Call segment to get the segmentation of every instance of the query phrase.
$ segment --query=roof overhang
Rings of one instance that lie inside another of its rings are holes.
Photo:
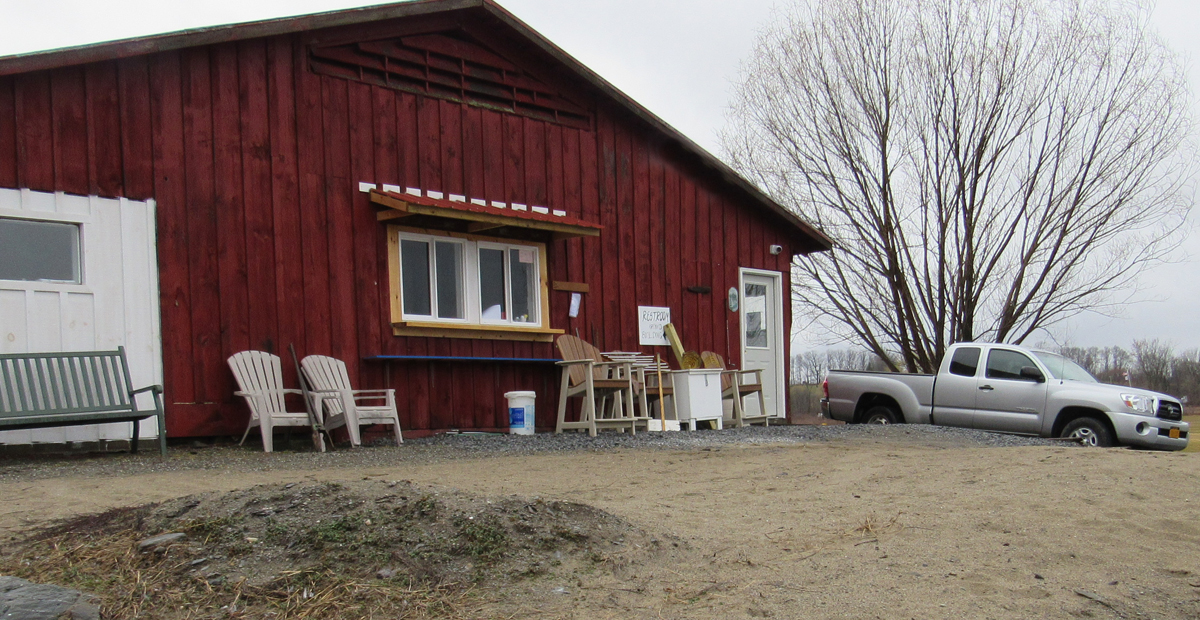
[[[453,230],[466,233],[505,236],[505,232],[516,230],[551,236],[555,239],[590,236],[599,236],[602,226],[571,217],[555,215],[551,212],[539,213],[524,205],[517,208],[509,204],[499,207],[376,189],[372,189],[369,194],[371,202],[382,209],[377,213],[377,220],[406,224],[410,222],[419,226]]]

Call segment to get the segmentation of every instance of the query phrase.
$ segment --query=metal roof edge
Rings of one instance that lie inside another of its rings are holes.
[[[255,21],[202,27],[167,33],[108,41],[0,57],[0,77],[9,75],[123,58],[190,47],[223,43],[396,18],[479,7],[484,4],[484,0],[411,0],[407,1]]]

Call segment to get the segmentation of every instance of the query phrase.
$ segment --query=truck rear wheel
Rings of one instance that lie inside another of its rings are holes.
[[[1078,440],[1082,445],[1092,447],[1112,447],[1114,443],[1111,432],[1103,422],[1095,418],[1089,417],[1082,417],[1071,421],[1064,427],[1060,436],[1064,438],[1070,438]]]
[[[898,414],[890,407],[880,405],[868,409],[863,415],[861,419],[862,423],[867,424],[896,424],[899,420]]]

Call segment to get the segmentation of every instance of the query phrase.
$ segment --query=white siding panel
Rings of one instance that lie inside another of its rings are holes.
[[[125,343],[125,296],[123,292],[126,272],[123,257],[122,217],[119,200],[95,199],[93,204],[97,207],[93,214],[93,224],[88,227],[87,242],[83,250],[84,270],[94,294],[104,301],[95,306],[96,339],[92,346],[97,350],[111,350]]]
[[[26,305],[26,290],[7,290],[0,287],[0,353],[16,353],[29,351]]]
[[[29,335],[28,350],[35,352],[62,350],[61,332],[59,328],[62,318],[60,299],[60,293],[53,291],[40,291],[28,290],[26,298],[27,323],[30,327]],[[66,433],[64,428],[50,428],[46,429],[32,429],[31,443],[60,443],[64,441]]]
[[[31,191],[32,190],[20,190],[22,203],[21,209],[29,211],[47,213],[53,213],[57,211],[55,195],[51,193]]]
[[[22,202],[20,192],[16,190],[12,190],[0,189],[0,210],[5,210],[16,211],[21,209]]]
[[[55,194],[56,204],[56,211],[64,215],[70,215],[87,216],[92,213],[91,203],[97,198],[65,194],[60,192]]]
[[[96,274],[103,272],[104,277],[94,277],[91,281],[98,297],[105,301],[94,308],[95,326],[95,337],[94,350],[112,350],[125,343],[125,298],[123,290],[126,271],[122,249],[123,239],[121,204],[119,200],[92,197],[91,201],[93,221],[93,231],[84,250],[85,273]],[[131,425],[127,423],[110,423],[98,425],[100,439],[129,439],[131,432]]]
[[[62,351],[79,351],[96,350],[96,333],[94,321],[95,313],[95,296],[91,293],[69,293],[65,292],[60,295],[63,312],[59,325],[62,335]],[[101,438],[97,425],[59,428],[64,436],[60,441],[95,441]]]
[[[24,445],[33,443],[32,430],[16,430],[14,431],[0,431],[0,444],[5,444]]]
[[[61,314],[60,296],[59,292],[27,291],[27,324],[31,326],[28,341],[28,350],[32,352],[55,351],[62,351],[62,341],[60,328]]]
[[[147,299],[158,300],[154,221],[155,214],[153,201],[140,202],[122,199],[119,206],[123,239],[149,240],[149,243],[125,243],[121,245],[124,270],[124,339],[132,383],[136,387],[162,383],[161,340],[158,305],[143,303]],[[157,437],[157,419],[147,419],[141,424],[140,436],[150,438]],[[154,407],[153,394],[144,393],[137,396],[139,407],[150,409]]]
[[[67,293],[62,296],[63,313],[61,323],[55,327],[61,328],[62,338],[62,351],[79,351],[96,350],[95,307],[95,295],[88,293]]]
[[[27,292],[23,290],[0,290],[0,352],[7,353],[28,352],[28,337],[26,303]],[[32,430],[18,430],[16,431],[0,431],[0,444],[32,444]]]

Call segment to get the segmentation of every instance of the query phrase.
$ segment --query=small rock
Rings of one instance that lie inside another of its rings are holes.
[[[298,484],[294,482],[293,483],[289,483],[284,485],[283,489],[290,489],[296,486]]]
[[[99,608],[94,604],[94,597],[75,590],[49,584],[37,584],[14,577],[0,576],[0,618],[7,620],[100,620]]]
[[[561,594],[569,594],[569,591],[564,587],[557,587],[552,590],[554,593]]]
[[[376,578],[381,580],[385,579],[389,579],[393,577],[395,573],[394,569],[390,568],[384,568],[376,571]]]
[[[165,548],[173,543],[186,538],[187,534],[180,532],[162,534],[142,540],[137,545],[138,550],[142,552],[147,552],[159,548]]]
[[[1045,579],[1042,575],[1038,574],[1034,574],[1034,578],[1038,580],[1043,580]]]

